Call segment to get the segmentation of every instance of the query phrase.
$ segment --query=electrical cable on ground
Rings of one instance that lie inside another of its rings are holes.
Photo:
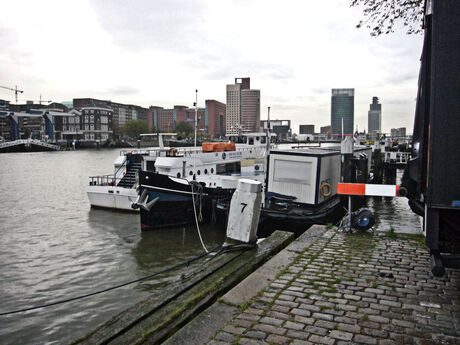
[[[183,266],[187,266],[191,263],[200,259],[223,248],[221,245],[214,248],[209,251],[184,262],[175,265],[160,271],[147,276],[143,277],[127,282],[108,288],[94,292],[79,296],[42,305],[5,312],[0,313],[0,316],[4,316],[38,309],[52,306],[69,302],[81,299],[99,294],[106,292],[138,282],[149,279],[153,277],[173,270]]]

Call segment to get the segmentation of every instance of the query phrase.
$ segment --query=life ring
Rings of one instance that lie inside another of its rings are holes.
[[[323,197],[327,197],[331,195],[332,193],[332,188],[330,184],[328,183],[323,183],[320,187],[320,193]],[[325,192],[325,188],[327,188],[327,192]]]

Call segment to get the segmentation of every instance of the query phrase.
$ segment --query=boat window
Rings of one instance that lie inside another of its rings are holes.
[[[241,167],[240,162],[231,162],[233,163],[218,164],[216,167],[216,174],[225,175],[239,174],[241,171]]]
[[[181,177],[181,173],[177,173],[177,178],[180,178]]]
[[[249,138],[249,145],[254,145],[254,138],[250,137],[252,138]]]
[[[204,174],[208,174],[208,170],[206,168],[204,171]]]
[[[200,175],[200,170],[198,170],[197,173],[197,175]]]
[[[259,141],[263,144],[267,143],[266,142],[266,137],[261,137],[261,141]]]
[[[193,171],[190,171],[189,174],[191,177],[193,175]]]

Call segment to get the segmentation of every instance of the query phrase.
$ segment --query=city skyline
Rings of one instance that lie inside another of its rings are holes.
[[[355,87],[355,121],[360,131],[367,128],[368,99],[377,94],[385,106],[384,132],[396,127],[406,127],[412,130],[422,36],[406,36],[402,30],[390,35],[373,38],[366,29],[354,28],[362,17],[361,9],[347,7],[348,3],[341,1],[307,4],[296,0],[284,7],[271,1],[249,3],[225,1],[217,3],[209,2],[158,1],[154,3],[139,1],[128,6],[120,1],[106,2],[86,1],[62,3],[57,1],[16,3],[4,1],[2,7],[8,14],[0,25],[0,44],[4,47],[0,53],[0,85],[21,88],[20,101],[46,99],[65,101],[81,97],[104,99],[147,107],[154,105],[169,107],[174,104],[193,105],[195,89],[199,90],[198,106],[204,107],[204,99],[212,99],[225,102],[226,84],[236,76],[249,76],[261,91],[261,119],[266,119],[268,105],[276,118],[292,120],[293,129],[306,122],[326,127],[330,121],[330,88]],[[0,98],[14,102],[14,93],[1,89]],[[235,18],[244,25],[232,25]],[[47,42],[53,42],[52,50]]]

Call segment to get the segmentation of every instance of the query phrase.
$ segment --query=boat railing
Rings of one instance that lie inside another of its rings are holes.
[[[177,153],[175,154],[178,156],[182,155],[186,157],[188,156],[191,157],[192,155],[206,153],[223,153],[221,152],[204,152],[203,153],[202,148],[194,148],[191,150],[189,150],[181,152],[179,149]],[[263,151],[266,149],[265,145],[261,146],[257,146],[241,147],[237,147],[235,151],[224,151],[228,153],[235,152],[251,152],[255,150],[258,150]]]
[[[90,176],[89,178],[90,180],[89,185],[92,186],[115,186],[120,182],[122,178],[118,178],[113,175],[99,175],[97,176]]]
[[[190,157],[197,154],[208,153],[203,151],[202,146],[198,147],[188,147],[166,148],[142,149],[126,149],[120,150],[120,155],[125,156],[128,154],[137,154],[153,156],[159,157],[162,156],[169,156],[168,152],[174,152],[173,156],[179,156]],[[254,145],[256,146],[240,147],[236,147],[236,152],[246,152],[254,150],[265,150],[267,146],[263,145]],[[233,151],[227,151],[230,152],[235,152]]]
[[[387,163],[406,164],[409,160],[411,156],[411,152],[402,152],[398,151],[394,152],[390,151],[391,152],[383,152],[384,156],[384,162]]]

